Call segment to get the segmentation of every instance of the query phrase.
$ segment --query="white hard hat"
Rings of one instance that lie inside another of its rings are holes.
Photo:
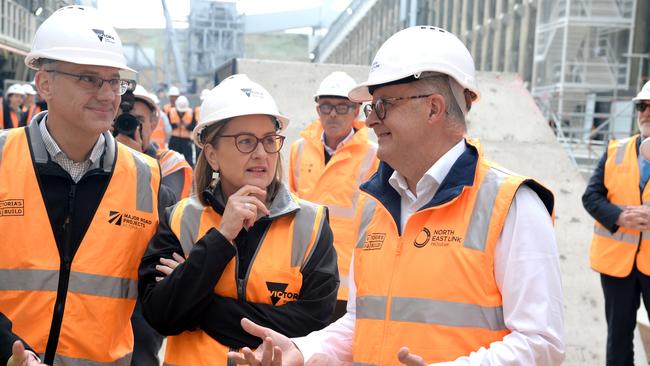
[[[289,122],[288,118],[280,113],[274,100],[267,90],[260,85],[252,81],[245,74],[236,74],[227,78],[209,92],[201,106],[201,110],[198,124],[193,131],[192,137],[196,145],[203,148],[203,144],[200,140],[201,134],[204,129],[220,121],[231,118],[240,116],[261,114],[275,117],[279,123],[279,128],[284,129],[288,126]]]
[[[314,100],[317,101],[318,97],[325,96],[335,96],[345,98],[347,99],[350,91],[352,89],[357,85],[356,81],[346,73],[341,71],[335,71],[324,78],[320,84],[316,94],[314,94]]]
[[[25,92],[23,86],[20,84],[12,84],[7,90],[6,94],[7,96],[11,94],[25,95]]]
[[[650,81],[649,81],[644,84],[644,85],[641,90],[633,100],[633,101],[644,100],[650,100]]]
[[[101,15],[95,8],[75,5],[64,7],[56,11],[40,25],[35,34],[30,52],[25,59],[25,64],[32,69],[38,69],[38,59],[48,59],[68,62],[77,64],[113,67],[133,73],[137,72],[127,66],[121,41],[116,31],[108,21],[108,17]]]
[[[37,93],[34,88],[31,84],[22,84],[23,92],[27,95],[36,95]]]
[[[159,98],[158,97],[155,93],[150,93],[150,95],[149,95],[152,101],[155,103],[156,107],[158,107],[160,102]]]
[[[175,102],[175,107],[177,111],[182,112],[186,112],[191,110],[187,97],[183,96],[179,96]]]
[[[203,89],[200,94],[200,100],[204,100],[207,95],[209,94],[210,90],[211,89]]]
[[[448,75],[458,84],[458,88],[451,88],[454,93],[455,99],[460,102],[461,109],[465,110],[465,105],[463,92],[465,88],[473,93],[473,102],[478,101],[480,96],[476,80],[474,63],[471,55],[463,43],[451,33],[443,29],[431,26],[414,26],[397,32],[384,42],[378,51],[371,65],[368,80],[360,84],[349,92],[350,100],[360,102],[373,100],[367,87],[385,84],[410,77],[419,78],[423,72],[436,72]]]
[[[178,88],[174,86],[171,86],[168,91],[167,96],[179,96],[180,94],[180,92]]]
[[[138,84],[135,88],[133,92],[133,94],[136,99],[141,101],[147,104],[150,108],[155,110],[157,108],[157,104],[151,97],[151,95],[142,85]]]

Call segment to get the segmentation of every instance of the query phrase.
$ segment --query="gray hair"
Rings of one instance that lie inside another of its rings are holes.
[[[434,72],[424,72],[417,81],[412,83],[416,89],[422,93],[429,93],[434,92],[442,95],[447,106],[446,112],[451,120],[465,126],[465,116],[460,107],[450,87],[450,77],[445,74]]]

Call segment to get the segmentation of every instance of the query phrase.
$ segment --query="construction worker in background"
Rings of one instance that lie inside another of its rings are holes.
[[[134,117],[138,124],[135,131],[117,134],[116,139],[120,142],[136,150],[144,153],[158,160],[161,167],[163,185],[170,188],[177,200],[189,197],[192,185],[192,168],[182,155],[175,151],[159,147],[151,138],[159,123],[159,110],[151,94],[142,85],[137,85],[132,93],[133,102],[125,104],[126,95],[122,97],[123,102],[121,106],[122,111]],[[120,120],[119,115],[115,125]]]
[[[646,230],[650,230],[650,189],[647,184],[650,173],[650,163],[639,154],[639,146],[644,138],[650,137],[650,82],[647,82],[633,100],[637,114],[637,124],[640,133],[626,139],[609,141],[608,147],[599,162],[582,197],[584,207],[595,220],[590,256],[591,267],[600,274],[605,303],[605,312],[608,330],[607,345],[607,365],[632,365],[634,361],[633,342],[637,311],[640,305],[640,298],[643,297],[646,310],[650,314],[650,237]]]
[[[192,131],[196,124],[193,112],[188,100],[185,96],[180,96],[176,99],[175,106],[171,108],[168,114],[169,116],[170,124],[172,127],[172,136],[169,143],[169,148],[183,154],[188,163],[192,166],[194,166],[194,151],[191,136]]]
[[[171,125],[169,124],[169,120],[167,115],[161,111],[159,106],[160,102],[156,94],[152,93],[151,92],[150,97],[155,104],[157,111],[159,121],[151,136],[151,141],[153,142],[161,149],[167,150],[172,131]]]
[[[198,105],[194,107],[194,115],[196,120],[198,121],[199,117],[200,117],[201,105]],[[203,89],[200,94],[200,101],[203,102],[203,101],[209,93],[210,91],[210,89]]]
[[[0,199],[3,203],[3,213],[0,217],[0,310],[13,324],[13,332],[21,337],[49,365],[125,365],[130,362],[133,340],[130,319],[136,300],[137,267],[148,242],[152,238],[158,223],[158,193],[161,179],[158,162],[117,142],[108,131],[117,112],[121,96],[131,84],[120,73],[134,73],[126,64],[121,41],[114,29],[93,7],[67,6],[56,11],[40,25],[35,34],[31,49],[25,59],[26,66],[36,70],[35,81],[40,94],[48,103],[49,110],[38,114],[28,126],[0,132]]]
[[[163,111],[165,114],[169,114],[169,112],[175,105],[176,99],[180,96],[180,92],[178,88],[174,86],[171,86],[168,91],[167,95],[168,99],[168,103],[166,103],[163,107]]]
[[[408,28],[393,35],[380,47],[371,66],[368,80],[350,91],[350,100],[357,102],[372,101],[365,109],[366,123],[378,135],[378,156],[381,162],[376,175],[362,185],[357,221],[363,230],[356,243],[349,287],[348,313],[331,325],[306,337],[292,340],[244,319],[241,324],[252,334],[266,339],[255,353],[248,349],[229,355],[238,362],[268,365],[272,362],[295,365],[305,362],[350,362],[367,365],[423,365],[444,362],[467,365],[560,365],[564,357],[561,281],[558,255],[551,218],[554,203],[552,193],[534,180],[506,171],[485,158],[477,140],[466,139],[466,114],[479,97],[472,57],[461,41],[452,34],[438,27],[418,26]]]
[[[22,127],[26,126],[32,119],[36,115],[47,108],[43,109],[44,102],[40,101],[37,104],[36,97],[38,94],[34,88],[31,84],[24,84],[23,89],[25,93],[25,98],[24,102],[22,106],[22,114],[20,119],[19,126]]]
[[[247,334],[240,326],[241,317],[249,317],[272,328],[297,336],[319,329],[329,323],[335,305],[338,282],[335,252],[325,207],[302,200],[291,194],[283,182],[282,165],[280,152],[284,139],[280,133],[290,121],[279,112],[271,95],[261,86],[240,74],[227,78],[212,91],[203,102],[201,119],[192,136],[195,143],[203,148],[195,170],[195,195],[178,203],[163,220],[143,259],[140,269],[139,295],[145,317],[159,332],[169,335],[165,355],[165,365],[226,365],[228,349],[259,346],[260,340]]]
[[[18,127],[22,113],[20,106],[23,104],[25,93],[21,84],[12,84],[7,90],[5,97],[0,105],[0,116],[3,120],[0,120],[0,129],[8,129]]]
[[[337,254],[341,284],[339,288],[337,305],[333,321],[339,318],[346,313],[348,275],[351,258],[358,234],[358,227],[354,221],[354,216],[359,196],[359,185],[368,179],[376,170],[379,162],[376,157],[377,145],[368,139],[368,130],[363,121],[357,120],[360,104],[352,102],[348,99],[348,93],[357,83],[345,72],[337,71],[324,78],[314,97],[319,118],[300,133],[302,137],[292,144],[289,165],[289,186],[300,198],[328,206],[331,226],[334,234],[334,244]]]

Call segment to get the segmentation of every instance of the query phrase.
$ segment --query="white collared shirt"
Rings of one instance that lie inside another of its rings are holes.
[[[452,362],[439,363],[435,365],[477,366],[498,365],[560,365],[565,357],[563,308],[559,258],[554,231],[550,217],[542,201],[533,190],[523,185],[515,195],[496,246],[494,257],[494,276],[503,300],[503,313],[506,326],[511,332],[500,341],[491,343],[489,349],[481,348]],[[320,331],[315,331],[305,337],[292,339],[307,360],[316,353],[323,353],[344,362],[352,362],[352,349],[356,311],[356,287],[354,281],[354,259],[353,257],[349,273],[347,313],[341,318]],[[400,184],[400,175],[392,175],[390,183],[401,196],[403,228],[414,210],[410,211],[412,207],[420,207],[434,196],[437,182],[442,182],[453,164],[466,148],[462,140],[463,148],[455,146],[429,169],[417,185],[417,197]]]
[[[99,161],[105,149],[105,138],[102,133],[98,139],[91,152],[89,158],[81,162],[76,162],[70,159],[60,148],[49,132],[46,125],[47,121],[47,117],[46,115],[39,125],[39,129],[44,143],[48,153],[53,161],[62,167],[68,173],[76,184],[83,176],[88,171],[99,166]]]
[[[347,136],[337,145],[336,149],[333,149],[329,147],[326,143],[325,138],[325,134],[324,131],[321,135],[321,140],[327,153],[331,156],[335,154],[343,145],[352,139],[356,131],[352,128]]]

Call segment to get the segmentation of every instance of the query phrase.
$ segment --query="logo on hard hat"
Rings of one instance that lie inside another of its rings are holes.
[[[380,67],[380,66],[379,62],[375,61],[374,61],[371,66],[370,68],[370,72],[372,72],[378,68]]]
[[[251,97],[251,96],[255,97],[264,98],[264,94],[262,92],[256,91],[251,88],[241,88],[240,90],[244,93],[245,93],[247,97]]]
[[[97,36],[101,43],[102,42],[111,43],[115,43],[115,38],[112,36],[104,32],[104,30],[97,29],[93,29],[94,32]]]

